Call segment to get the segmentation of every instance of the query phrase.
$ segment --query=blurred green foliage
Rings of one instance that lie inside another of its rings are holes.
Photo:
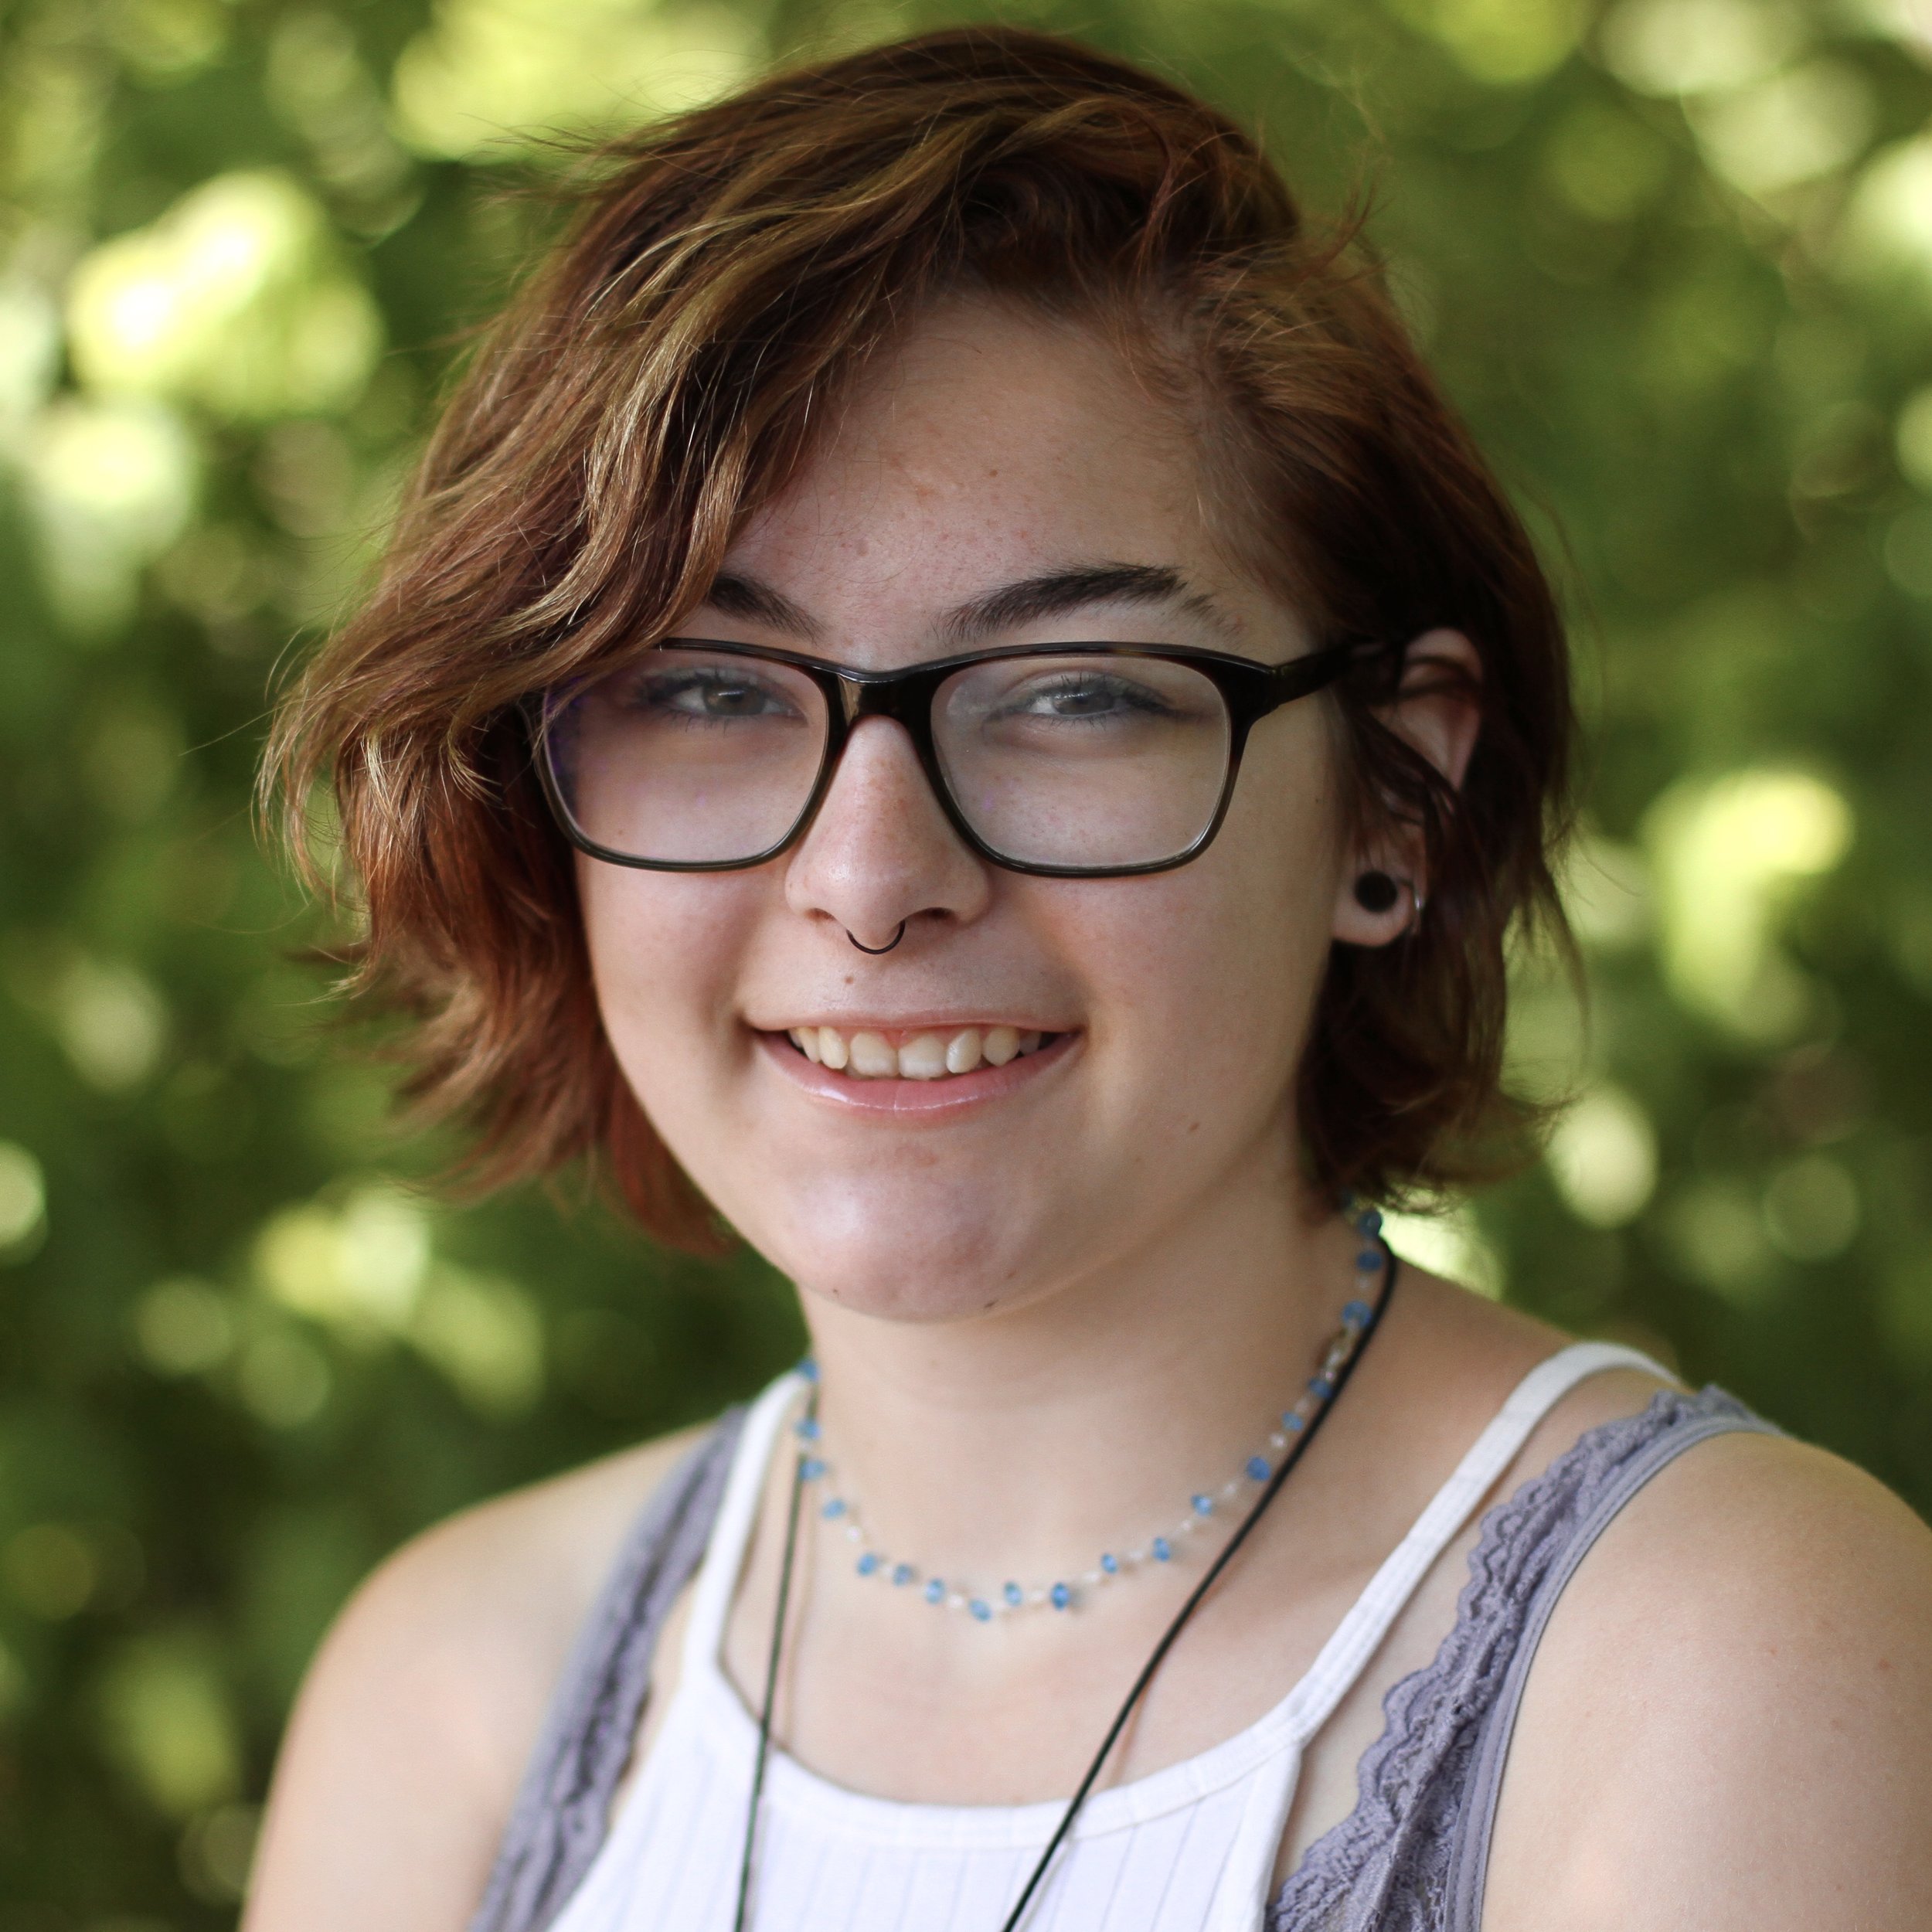
[[[8,0],[0,19],[0,1932],[150,1932],[230,1921],[278,1726],[315,1638],[355,1577],[410,1531],[474,1498],[709,1412],[781,1362],[798,1338],[780,1288],[750,1262],[713,1271],[661,1257],[602,1213],[532,1195],[457,1212],[409,1190],[437,1155],[386,1136],[380,1072],[329,1046],[317,976],[289,962],[307,920],[255,841],[248,786],[277,668],[354,585],[461,330],[497,299],[531,232],[505,180],[545,162],[546,130],[620,125],[729,83],[763,61],[959,17],[872,0],[822,7],[786,0]],[[1316,207],[1373,187],[1373,231],[1413,323],[1544,538],[1572,597],[1593,747],[1583,833],[1570,883],[1594,994],[1587,1030],[1556,977],[1526,959],[1514,1044],[1524,1081],[1580,1097],[1540,1168],[1477,1208],[1403,1226],[1398,1240],[1580,1331],[1634,1335],[1928,1502],[1932,1473],[1932,15],[1907,0],[1141,0],[1026,14],[1172,70],[1257,124]]]

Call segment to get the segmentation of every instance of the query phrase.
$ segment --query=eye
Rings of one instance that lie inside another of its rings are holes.
[[[1162,717],[1170,715],[1172,709],[1162,693],[1146,684],[1115,671],[1066,670],[1035,679],[1017,688],[1000,708],[1006,716],[1053,721],[1101,723]]]
[[[796,710],[784,692],[742,671],[718,667],[651,673],[639,680],[633,702],[641,712],[682,721],[718,723],[793,717]]]

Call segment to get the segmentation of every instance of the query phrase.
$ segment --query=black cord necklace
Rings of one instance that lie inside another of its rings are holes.
[[[1380,1327],[1397,1277],[1398,1257],[1381,1242],[1385,1259],[1373,1311],[1355,1350],[1335,1372],[1332,1389],[1168,1627],[1139,1672],[1000,1931],[1017,1932],[1023,1916],[1084,1806],[1112,1750],[1162,1663],[1194,1612],[1275,1498],[1339,1400],[1370,1338]],[[807,1458],[802,1448],[795,1457],[773,1634],[760,1708],[733,1930],[746,1932],[757,1821],[770,1743],[771,1721],[792,1577]],[[815,1381],[808,1396],[807,1416],[815,1420],[818,1389]]]

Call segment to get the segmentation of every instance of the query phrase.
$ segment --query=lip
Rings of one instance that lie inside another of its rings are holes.
[[[952,1117],[997,1102],[1049,1076],[1076,1053],[1085,1036],[1080,1031],[1065,1032],[1032,1054],[1015,1058],[1001,1067],[981,1066],[970,1073],[932,1081],[853,1079],[812,1063],[782,1034],[760,1030],[754,1034],[760,1048],[781,1075],[815,1098],[842,1108],[849,1114],[905,1121],[917,1117]]]

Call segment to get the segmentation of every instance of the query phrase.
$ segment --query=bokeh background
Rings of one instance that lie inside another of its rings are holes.
[[[388,1134],[382,1069],[331,1040],[322,978],[294,956],[315,927],[256,838],[248,796],[270,692],[356,584],[454,352],[552,218],[515,187],[555,168],[548,133],[624,126],[730,83],[766,61],[962,17],[869,0],[7,0],[0,8],[0,1932],[158,1932],[231,1923],[280,1723],[314,1641],[358,1575],[414,1529],[470,1500],[709,1412],[774,1370],[798,1342],[781,1286],[749,1262],[708,1269],[660,1255],[568,1188],[457,1209],[414,1186],[447,1151]],[[1512,1049],[1524,1083],[1577,1097],[1539,1166],[1495,1196],[1403,1227],[1398,1243],[1581,1332],[1632,1336],[1932,1503],[1932,0],[1096,0],[1010,11],[1162,66],[1256,124],[1315,206],[1372,190],[1372,229],[1408,315],[1537,528],[1570,600],[1592,743],[1583,834],[1568,883],[1593,994],[1587,1026],[1558,975],[1525,958]]]

